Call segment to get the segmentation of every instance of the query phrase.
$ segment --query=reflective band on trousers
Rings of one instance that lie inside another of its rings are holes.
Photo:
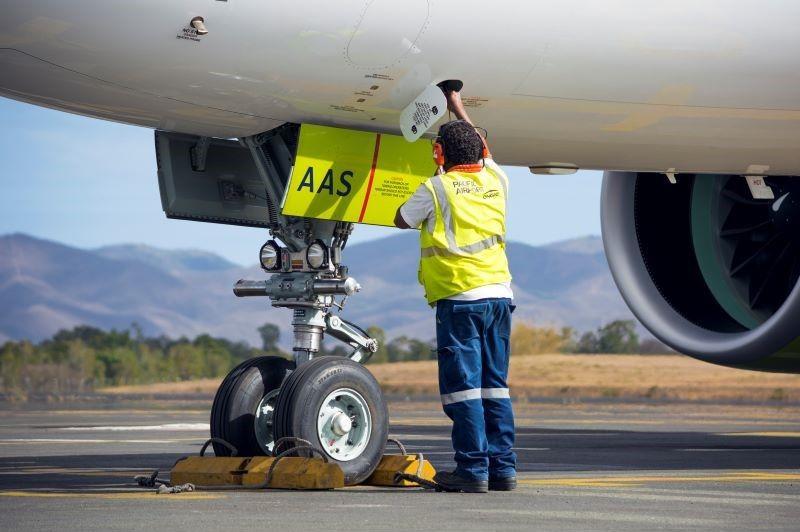
[[[443,405],[447,405],[477,399],[510,399],[509,388],[475,388],[441,395],[441,400]]]

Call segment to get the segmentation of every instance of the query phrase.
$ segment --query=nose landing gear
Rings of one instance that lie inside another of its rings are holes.
[[[342,308],[346,299],[361,289],[341,261],[341,255],[354,224],[312,219],[283,217],[273,208],[269,209],[271,237],[286,244],[282,249],[273,239],[262,250],[262,267],[272,276],[261,281],[240,280],[233,289],[238,297],[260,296],[269,298],[273,307],[292,309],[293,316],[293,361],[277,357],[259,357],[240,364],[224,380],[215,397],[211,417],[211,436],[228,441],[244,456],[272,453],[277,439],[291,437],[309,441],[343,469],[346,484],[358,484],[372,473],[383,455],[388,432],[387,408],[377,381],[363,365],[378,348],[377,342],[362,329],[330,311],[335,307]],[[269,197],[279,197],[287,181],[268,156],[270,143],[283,141],[280,135],[259,135],[241,140],[250,150]],[[347,344],[352,350],[348,356],[316,356],[325,333]],[[215,455],[230,456],[230,449],[214,443]]]

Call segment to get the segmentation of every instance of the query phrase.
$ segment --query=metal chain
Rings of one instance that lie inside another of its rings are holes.
[[[297,437],[288,436],[280,438],[275,442],[273,447],[272,456],[277,456],[279,448],[285,444],[290,443],[298,443],[304,446],[312,447],[312,443],[310,441]]]
[[[205,442],[201,448],[199,455],[202,458],[205,454],[206,450],[211,443],[217,443],[229,449],[234,457],[238,455],[238,449],[230,443],[220,438],[212,437]]]
[[[389,437],[387,440],[387,443],[392,443],[396,445],[400,451],[402,455],[406,455],[408,454],[406,449],[403,443],[398,439],[393,437]]]

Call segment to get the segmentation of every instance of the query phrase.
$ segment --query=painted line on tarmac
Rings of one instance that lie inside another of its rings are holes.
[[[158,431],[210,431],[210,423],[169,423],[158,425],[131,425],[109,426],[84,426],[64,427],[59,430],[67,431]]]
[[[704,528],[722,524],[721,520],[698,518],[681,518],[658,516],[652,516],[641,513],[636,514],[615,512],[579,511],[567,510],[563,511],[553,510],[523,510],[501,509],[466,509],[464,511],[485,514],[494,514],[528,516],[547,519],[566,520],[580,520],[590,522],[604,521],[609,522],[619,522],[667,526],[696,526]]]
[[[162,415],[167,414],[184,416],[188,414],[195,414],[208,415],[207,409],[163,409],[153,408],[151,409],[78,409],[72,410],[68,409],[64,410],[20,410],[12,413],[19,415],[31,415],[42,414],[47,417],[54,415],[83,415],[123,417],[127,415],[141,414],[156,415]]]
[[[190,492],[177,494],[161,495],[151,491],[112,493],[80,492],[59,492],[15,491],[4,491],[0,490],[0,497],[43,498],[50,498],[54,499],[63,498],[86,499],[103,499],[118,500],[122,499],[143,500],[185,501],[192,500],[203,500],[224,498],[224,495]]]
[[[516,436],[545,436],[543,437],[553,436],[564,437],[562,436],[573,437],[600,437],[619,436],[622,432],[600,432],[596,433],[588,432],[581,433],[569,432],[527,432],[523,430],[516,431]]]
[[[763,432],[739,432],[723,433],[717,434],[723,436],[742,436],[765,437],[792,438],[800,438],[800,432],[796,432],[788,431],[784,432],[780,431],[767,431]]]
[[[630,419],[620,418],[586,419],[565,418],[561,419],[553,418],[539,418],[535,420],[536,428],[546,428],[550,425],[557,425],[557,428],[563,430],[565,425],[594,425],[613,426],[616,430],[627,425],[665,425],[677,427],[689,425],[711,426],[716,425],[790,425],[792,420],[783,419],[771,421],[763,420],[735,419],[699,419],[667,418],[656,420]]]
[[[450,436],[431,435],[412,433],[397,433],[392,436],[404,442],[407,441],[417,441],[421,440],[440,441],[447,441],[452,440]]]
[[[553,486],[576,487],[623,487],[650,484],[673,483],[760,482],[795,482],[800,481],[800,473],[777,473],[762,471],[758,472],[742,472],[726,474],[692,475],[670,476],[664,475],[624,476],[616,475],[597,477],[571,477],[531,478],[519,479],[518,483],[527,486]]]
[[[796,501],[800,500],[800,495],[792,495],[784,493],[777,493],[765,491],[756,491],[737,489],[734,491],[719,489],[704,489],[694,486],[690,489],[686,488],[672,488],[659,485],[652,487],[629,487],[625,488],[624,493],[642,493],[684,495],[690,494],[696,496],[729,498],[733,493],[736,497],[745,498],[749,501],[764,500],[775,500]]]
[[[0,470],[0,476],[21,476],[44,475],[90,476],[93,477],[113,477],[132,478],[135,473],[146,474],[147,468],[136,468],[124,469],[120,468],[106,469],[98,469],[78,468],[74,469],[64,468],[21,468],[14,470]],[[151,471],[156,468],[150,468]]]
[[[685,448],[681,449],[675,449],[675,451],[682,452],[777,452],[800,451],[800,448],[739,448],[741,449],[733,448]]]
[[[800,496],[785,500],[755,499],[744,497],[731,497],[732,493],[739,496],[738,492],[728,492],[723,496],[703,496],[696,494],[694,490],[683,490],[682,495],[661,493],[657,490],[649,490],[643,491],[637,488],[630,488],[624,489],[610,488],[606,490],[595,490],[583,492],[580,496],[585,497],[607,498],[619,500],[674,502],[683,502],[693,504],[716,504],[740,506],[785,506],[791,502],[800,502]],[[547,495],[561,497],[565,494],[562,490],[549,493],[541,490],[538,495]]]
[[[454,453],[453,449],[446,451],[425,451],[424,448],[421,448],[421,452],[425,455],[453,455]],[[550,448],[518,447],[514,447],[513,450],[516,451],[550,451]]]
[[[147,444],[180,443],[190,441],[197,441],[197,438],[161,439],[147,440],[149,439],[87,439],[55,438],[14,438],[10,439],[0,439],[0,445],[38,444],[44,444],[57,443],[61,444],[94,443],[104,444],[108,443]]]

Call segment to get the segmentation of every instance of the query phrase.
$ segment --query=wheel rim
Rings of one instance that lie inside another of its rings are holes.
[[[279,389],[276,389],[266,394],[260,401],[255,413],[254,424],[254,430],[257,442],[260,448],[267,454],[271,454],[274,448],[274,415]]]
[[[364,398],[354,390],[348,388],[336,390],[328,395],[321,404],[317,417],[317,426],[318,438],[323,451],[331,457],[339,461],[350,461],[360,456],[369,442],[372,429],[372,422],[368,405]]]

